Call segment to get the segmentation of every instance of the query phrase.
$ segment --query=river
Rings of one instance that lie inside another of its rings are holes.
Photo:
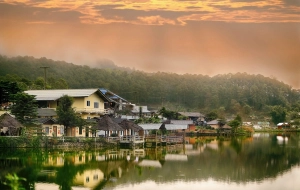
[[[300,189],[300,166],[300,134],[296,133],[284,134],[255,133],[252,137],[223,138],[211,137],[187,137],[184,144],[152,148],[100,150],[96,149],[84,150],[20,149],[0,149],[0,172],[1,182],[0,189],[11,189],[2,182],[12,183],[4,179],[9,173],[27,179],[19,183],[24,189],[47,190],[61,189],[66,190],[84,190],[103,189],[126,190],[180,190],[185,189],[194,190],[198,189],[213,190],[219,189],[226,190],[271,190],[279,190],[286,189],[293,190]]]

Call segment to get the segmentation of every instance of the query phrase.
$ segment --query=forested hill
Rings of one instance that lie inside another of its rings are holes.
[[[219,112],[250,114],[255,111],[268,111],[271,106],[279,105],[288,109],[292,109],[295,105],[299,105],[299,91],[293,90],[290,86],[276,80],[260,75],[251,75],[244,73],[230,74],[220,75],[212,77],[201,75],[193,75],[189,74],[181,75],[170,73],[162,73],[160,72],[152,74],[139,71],[119,69],[99,69],[76,65],[60,61],[55,61],[44,58],[37,59],[32,57],[17,57],[9,58],[5,56],[0,56],[0,80],[5,80],[16,81],[25,89],[43,89],[44,69],[40,67],[47,67],[47,88],[96,88],[101,87],[106,88],[131,101],[138,104],[152,106],[156,108],[163,106],[174,110],[207,112],[211,110],[215,110]]]

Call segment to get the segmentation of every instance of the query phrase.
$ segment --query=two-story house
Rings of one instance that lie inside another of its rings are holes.
[[[67,95],[73,98],[74,102],[72,106],[77,114],[84,119],[91,119],[95,117],[99,117],[105,115],[113,114],[114,110],[111,106],[113,102],[107,97],[98,89],[62,89],[58,90],[29,90],[24,92],[30,95],[34,95],[38,103],[38,107],[45,109],[52,109],[56,110],[56,109],[59,104],[59,100],[63,95]],[[79,127],[73,126],[75,127],[70,128],[66,135],[69,136],[86,136],[85,133],[80,133]],[[55,134],[55,136],[60,136],[60,134]],[[43,123],[42,122],[42,127],[45,127]],[[87,136],[91,136],[88,133]]]

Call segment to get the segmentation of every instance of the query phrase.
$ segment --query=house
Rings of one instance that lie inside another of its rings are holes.
[[[184,131],[187,132],[191,131],[195,131],[196,129],[195,125],[192,120],[168,120],[164,122],[163,125],[165,125],[166,129],[169,130],[180,132]]]
[[[257,122],[257,125],[261,127],[262,128],[266,128],[270,127],[270,123],[268,122]]]
[[[283,123],[278,123],[277,126],[278,129],[283,129],[290,128],[290,124],[286,122],[281,122]]]
[[[178,112],[179,114],[183,116],[188,117],[188,119],[193,120],[191,121],[195,121],[193,122],[197,124],[203,122],[204,122],[205,118],[205,115],[202,114],[198,112]]]
[[[207,121],[207,125],[211,126],[212,128],[217,129],[220,127],[219,122],[219,120],[213,120],[208,122]]]
[[[105,115],[98,120],[96,125],[92,127],[91,128],[91,129],[96,131],[97,136],[103,136],[107,137],[112,136],[123,136],[124,134],[124,130],[119,124],[115,122],[107,115]]]
[[[144,136],[144,131],[142,127],[134,123],[133,121],[125,119],[117,118],[112,118],[112,120],[120,125],[124,130],[124,131],[123,135],[126,136]]]
[[[38,118],[55,118],[57,117],[57,113],[56,113],[55,109],[49,108],[38,108],[37,110],[37,114]]]
[[[74,185],[79,186],[87,187],[92,189],[96,187],[104,178],[104,173],[99,169],[93,169],[88,170],[85,170],[81,172],[78,172],[75,177],[74,181]]]
[[[7,113],[5,113],[0,116],[0,132],[1,136],[18,136],[20,134],[21,130],[23,127],[24,126],[11,115]]]
[[[121,110],[125,109],[129,109],[131,110],[133,105],[134,104],[132,104],[127,100],[116,94],[109,90],[104,88],[101,88],[99,89],[102,93],[103,94],[111,100],[111,105],[114,109],[115,110],[121,111]]]
[[[140,116],[138,115],[142,114],[142,116],[151,116],[151,113],[153,112],[149,111],[147,106],[141,106],[133,105],[132,109],[131,111],[134,116]]]
[[[76,113],[77,113],[84,119],[88,119],[99,116],[107,114],[113,114],[113,107],[111,107],[112,103],[110,99],[103,94],[99,89],[66,89],[62,90],[29,90],[24,92],[30,95],[34,95],[37,101],[40,108],[51,108],[55,110],[59,104],[59,99],[64,95],[68,95],[74,99],[73,107]]]

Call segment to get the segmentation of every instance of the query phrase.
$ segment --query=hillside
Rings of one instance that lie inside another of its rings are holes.
[[[71,88],[106,88],[135,103],[148,106],[157,109],[163,106],[176,111],[199,111],[205,113],[215,110],[221,115],[227,114],[235,114],[239,113],[245,117],[253,115],[268,115],[271,107],[278,105],[284,107],[289,110],[299,106],[300,98],[299,91],[293,89],[288,85],[273,79],[259,75],[250,75],[246,73],[226,74],[212,77],[201,75],[189,75],[191,74],[180,75],[172,73],[148,73],[115,67],[111,69],[108,68],[102,69],[76,65],[60,61],[55,61],[44,58],[37,59],[33,57],[12,57],[0,56],[0,80],[4,80],[17,81],[23,88],[32,89],[43,88],[44,70],[40,67],[47,67],[47,88],[62,88],[66,87]]]

